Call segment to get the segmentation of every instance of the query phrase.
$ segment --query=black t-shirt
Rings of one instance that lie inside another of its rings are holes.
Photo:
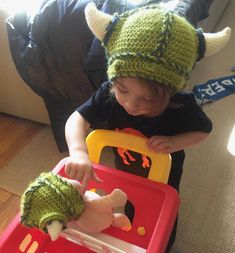
[[[209,133],[212,129],[212,123],[195,100],[191,93],[176,93],[171,99],[171,101],[174,106],[168,106],[164,112],[160,115],[155,117],[151,117],[135,116],[129,115],[110,93],[110,83],[106,82],[82,105],[76,109],[90,124],[92,128],[98,128],[100,123],[106,122],[106,129],[123,131],[135,133],[139,133],[147,137],[150,137],[154,135],[165,135],[169,136],[187,132],[190,131],[199,131]],[[142,157],[130,151],[130,157],[127,153],[124,160],[118,153],[116,149],[114,150],[115,160],[117,168],[142,176],[147,177],[148,169],[142,167]],[[182,167],[184,159],[184,150],[178,152],[172,153],[172,166],[171,170],[182,170]],[[133,156],[136,161],[132,161],[131,156]],[[130,163],[130,166],[124,163]]]

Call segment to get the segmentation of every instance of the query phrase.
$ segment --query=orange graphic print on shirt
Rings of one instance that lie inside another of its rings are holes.
[[[124,164],[129,165],[130,165],[129,161],[136,161],[136,159],[131,155],[127,149],[119,147],[118,149],[117,147],[117,152],[120,156],[122,159]],[[117,128],[114,130],[117,131],[128,133],[139,136],[143,137],[147,137],[144,135],[139,131],[135,129],[131,128],[125,128],[121,129]],[[150,166],[150,161],[146,155],[142,154],[141,153],[142,163],[142,167],[145,168],[149,168]]]

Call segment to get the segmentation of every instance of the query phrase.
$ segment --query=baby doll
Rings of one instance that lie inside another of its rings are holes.
[[[43,173],[32,183],[28,187],[21,197],[21,223],[26,226],[31,227],[36,227],[45,232],[48,232],[52,240],[55,241],[59,236],[61,231],[66,228],[68,221],[76,220],[79,229],[85,232],[94,233],[100,232],[112,225],[113,226],[118,227],[124,230],[128,230],[131,228],[131,224],[127,216],[122,213],[115,213],[112,209],[119,207],[124,207],[127,200],[127,195],[119,189],[114,189],[110,194],[103,196],[91,191],[86,191],[85,195],[82,196],[79,191],[80,183],[77,181],[64,178],[51,172],[52,173]]]

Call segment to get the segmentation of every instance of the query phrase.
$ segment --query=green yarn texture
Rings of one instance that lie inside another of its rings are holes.
[[[196,29],[185,19],[171,12],[166,12],[157,5],[133,10],[125,13],[121,15],[117,15],[118,21],[113,27],[109,38],[105,47],[108,60],[108,76],[110,80],[120,77],[126,76],[133,77],[141,77],[155,81],[159,83],[170,87],[177,91],[181,90],[185,87],[190,74],[194,66],[198,56],[198,51],[199,43]]]
[[[36,227],[47,232],[46,226],[53,220],[58,220],[62,222],[66,226],[67,222],[71,220],[78,219],[81,215],[84,210],[84,203],[82,197],[76,188],[75,188],[59,176],[54,174],[51,172],[49,173],[43,173],[32,183],[28,187],[21,197],[21,223],[29,227]]]

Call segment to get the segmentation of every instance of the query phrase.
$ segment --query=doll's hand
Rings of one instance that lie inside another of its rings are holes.
[[[85,192],[87,187],[90,180],[94,180],[96,182],[102,182],[102,181],[97,175],[93,169],[93,167],[92,163],[89,159],[87,154],[81,155],[82,154],[78,155],[73,155],[69,157],[66,163],[65,168],[65,173],[72,179],[82,181],[81,186],[80,193],[83,195]]]
[[[158,135],[160,136],[153,136],[147,140],[147,147],[151,150],[155,152],[167,153],[171,153],[175,151],[176,151],[175,143],[174,142],[173,137],[169,136],[162,136]]]

